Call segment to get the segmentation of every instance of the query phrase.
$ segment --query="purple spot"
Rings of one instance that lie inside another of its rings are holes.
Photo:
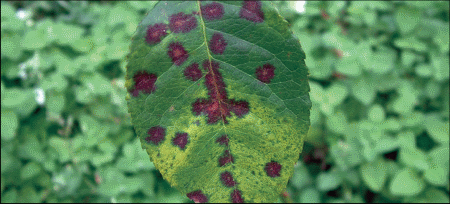
[[[231,194],[231,199],[233,203],[242,203],[244,202],[242,198],[241,193],[239,190],[235,189]]]
[[[263,22],[264,18],[264,14],[261,9],[261,7],[262,3],[259,1],[244,1],[241,9],[239,14],[241,18],[243,18],[247,20],[252,21],[256,23]]]
[[[186,145],[188,142],[188,134],[186,133],[176,133],[175,139],[174,137],[172,140],[173,145],[179,146],[181,150],[184,150]]]
[[[170,21],[169,26],[172,32],[177,33],[181,33],[179,32],[186,33],[195,28],[196,28],[197,24],[197,21],[195,17],[191,14],[185,14],[182,12],[170,16],[169,21]]]
[[[178,42],[174,42],[168,45],[168,54],[174,64],[179,66],[185,61],[186,61],[189,56],[187,52],[183,46]]]
[[[221,167],[227,164],[228,163],[234,163],[234,159],[230,153],[229,150],[225,150],[225,151],[222,157],[219,158],[219,166]]]
[[[224,13],[223,6],[224,5],[214,2],[212,3],[207,5],[201,6],[201,12],[203,16],[206,20],[211,20],[220,19],[222,18]]]
[[[146,142],[148,143],[152,142],[153,144],[157,145],[162,142],[165,138],[165,128],[164,128],[160,126],[156,126],[151,128],[148,130],[148,134],[151,136],[145,138]]]
[[[223,37],[223,35],[219,33],[214,33],[210,41],[210,42],[209,46],[211,51],[215,54],[223,54],[224,51],[227,45],[227,43]]]
[[[196,81],[202,77],[202,73],[199,67],[198,63],[193,63],[193,64],[185,68],[184,73],[185,77],[190,80],[195,81]]]
[[[203,203],[208,202],[208,201],[207,197],[203,194],[201,190],[197,190],[199,191],[194,191],[190,193],[187,193],[186,196],[190,199],[194,201],[196,203]]]
[[[226,86],[219,71],[219,62],[204,60],[203,66],[207,73],[205,76],[205,85],[208,90],[209,99],[203,99],[205,98],[197,99],[192,105],[194,114],[199,115],[202,113],[207,114],[208,118],[207,124],[213,124],[221,120],[226,124],[229,122],[225,118],[231,116],[230,112],[234,112],[239,118],[248,112],[248,102],[244,101],[240,101],[228,100],[227,93],[225,88]]]
[[[273,79],[275,74],[274,73],[275,68],[273,65],[269,64],[265,64],[261,67],[259,67],[256,69],[256,73],[255,73],[259,81],[266,83],[270,83],[271,79]]]
[[[234,112],[237,117],[240,118],[242,117],[249,112],[249,109],[248,102],[244,101],[236,101],[233,99],[231,100],[230,101],[231,107],[231,111]]]
[[[268,176],[273,177],[278,177],[280,176],[280,172],[282,167],[279,163],[272,161],[268,163],[267,163],[265,167],[265,170]]]
[[[155,83],[157,79],[157,75],[152,73],[150,74],[145,71],[140,71],[136,73],[133,78],[135,82],[135,84],[134,89],[130,90],[130,91],[134,97],[137,97],[138,96],[140,91],[145,92],[143,93],[149,94],[155,91],[156,88]]]
[[[236,183],[233,178],[231,173],[227,171],[221,174],[221,179],[223,184],[228,187],[232,187],[236,185]]]
[[[229,146],[228,145],[229,140],[227,136],[228,135],[223,135],[217,139],[216,142],[220,144],[221,145]]]
[[[146,36],[145,38],[147,43],[151,45],[155,44],[160,42],[165,35],[167,35],[166,31],[167,29],[167,25],[162,23],[158,23],[160,24],[154,24],[153,26],[149,26],[147,30]]]

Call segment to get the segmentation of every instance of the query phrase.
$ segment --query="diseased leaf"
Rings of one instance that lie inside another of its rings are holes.
[[[135,130],[155,166],[169,183],[195,202],[275,202],[284,191],[303,146],[303,140],[308,130],[310,109],[308,73],[304,60],[305,56],[299,42],[288,28],[288,24],[277,12],[270,2],[251,1],[239,2],[217,2],[195,1],[177,2],[158,2],[140,24],[132,41],[128,62],[126,81],[128,107]]]

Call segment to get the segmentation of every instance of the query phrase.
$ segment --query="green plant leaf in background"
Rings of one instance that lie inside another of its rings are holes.
[[[287,23],[277,12],[271,2],[250,1],[240,2],[175,2],[169,1],[157,3],[138,27],[132,42],[127,71],[126,82],[128,106],[136,132],[155,166],[169,183],[195,202],[275,202],[285,188],[302,149],[303,139],[309,128],[309,89],[305,56],[297,39],[293,37]],[[345,89],[329,96],[331,104],[341,102]]]

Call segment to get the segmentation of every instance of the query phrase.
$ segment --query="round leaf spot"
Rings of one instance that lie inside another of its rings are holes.
[[[262,3],[259,1],[244,1],[241,9],[239,14],[241,18],[257,23],[263,22],[264,18],[264,14],[261,9],[261,7]]]
[[[158,24],[150,25],[147,30],[146,37],[145,35],[146,42],[150,45],[152,45],[158,43],[162,40],[163,37],[167,35],[166,31],[168,27],[167,26],[166,24],[160,23]]]
[[[196,203],[204,203],[208,202],[208,201],[207,197],[203,194],[201,190],[197,190],[199,191],[194,191],[190,193],[187,193],[186,196],[190,199],[194,201]]]
[[[273,65],[269,64],[265,64],[261,67],[259,67],[256,69],[256,73],[255,73],[259,81],[266,83],[270,83],[271,79],[273,79],[275,74],[274,73],[275,68]]]
[[[232,187],[236,185],[236,183],[233,178],[231,173],[227,171],[221,174],[221,180],[224,185],[228,187]]]
[[[217,54],[223,54],[224,51],[227,45],[227,43],[223,37],[224,36],[220,33],[214,33],[210,41],[209,46],[212,53]]]
[[[179,42],[175,42],[168,45],[168,54],[174,64],[179,66],[180,65],[185,61],[186,61],[189,56],[187,52],[183,46]]]
[[[216,142],[220,144],[221,145],[229,146],[228,145],[229,140],[227,136],[228,135],[223,135],[217,139]]]
[[[149,136],[144,139],[149,143],[151,142],[156,145],[160,144],[165,138],[165,128],[164,128],[160,126],[157,126],[150,128],[147,133],[151,136]]]
[[[177,33],[181,33],[179,32],[186,33],[193,29],[197,27],[197,21],[195,17],[191,14],[185,14],[182,12],[181,12],[171,16],[169,19],[169,27],[172,32]]]
[[[185,68],[184,72],[185,78],[192,81],[196,81],[202,77],[202,73],[199,67],[198,63],[193,63],[193,64]]]
[[[133,96],[136,97],[138,96],[140,91],[145,92],[143,93],[149,94],[155,91],[156,88],[155,83],[157,79],[157,77],[155,74],[151,73],[150,74],[145,71],[139,71],[138,73],[134,75],[133,80],[134,78],[135,84],[134,89],[133,89],[130,91]]]
[[[186,145],[188,142],[188,134],[186,133],[176,133],[176,135],[172,140],[173,145],[179,146],[180,148],[180,149],[184,150]]]
[[[201,6],[201,12],[203,16],[206,20],[210,20],[221,19],[223,16],[224,12],[223,5],[215,2],[212,3],[207,5]]]
[[[224,154],[219,158],[219,166],[221,167],[227,164],[228,163],[232,162],[233,164],[234,160],[234,159],[230,153],[229,150],[225,150]]]
[[[231,199],[233,203],[242,203],[244,202],[242,196],[241,197],[241,192],[239,190],[235,189],[231,194]]]
[[[268,163],[267,163],[265,167],[265,170],[268,176],[273,177],[278,177],[280,176],[280,172],[282,167],[279,163],[272,161]]]

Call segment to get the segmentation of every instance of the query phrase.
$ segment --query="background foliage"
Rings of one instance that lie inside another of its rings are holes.
[[[311,119],[312,125],[302,154],[287,190],[295,202],[449,202],[449,2],[383,2],[308,2],[303,13],[294,10],[295,2],[277,2],[281,14],[289,21],[294,32],[298,37],[307,56],[306,63],[310,70],[311,99],[313,103]],[[125,102],[124,74],[130,39],[141,19],[156,2],[133,1],[117,2],[48,1],[40,2],[2,2],[1,7],[1,202],[192,202],[165,182],[142,149],[131,125]]]

